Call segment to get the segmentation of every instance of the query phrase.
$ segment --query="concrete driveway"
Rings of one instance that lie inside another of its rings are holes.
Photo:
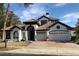
[[[19,49],[7,51],[1,52],[3,53],[7,53],[11,55],[79,55],[79,45],[72,43],[64,43],[52,41],[35,41],[31,42],[28,46],[22,47],[20,48],[22,49]]]

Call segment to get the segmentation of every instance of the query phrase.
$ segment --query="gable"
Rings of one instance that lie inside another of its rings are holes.
[[[43,15],[43,16],[37,19],[41,25],[43,25],[47,23],[47,22],[53,20],[48,17]]]
[[[21,29],[21,28],[17,26],[14,26],[10,29],[12,29],[16,28]]]
[[[72,30],[73,28],[65,24],[58,21],[53,22],[51,21],[50,21],[45,24],[41,26],[39,26],[37,30],[50,30],[51,28],[55,30],[59,30],[59,29],[56,28],[59,27],[60,27],[60,30],[67,30]]]
[[[43,20],[47,20],[48,22],[49,19],[45,17],[43,17],[39,19],[39,21]]]
[[[51,27],[56,30],[58,29],[57,28],[57,26],[60,26],[60,29],[57,30],[60,30],[72,30],[73,28],[63,23],[58,21],[58,22],[55,23],[48,27],[51,28]]]
[[[41,15],[41,17],[37,19],[37,20],[41,21],[39,20],[44,20],[45,19],[46,20],[51,19],[43,15],[42,17]]]
[[[67,27],[59,23],[55,24],[55,25],[50,27],[50,30],[67,30]]]
[[[48,17],[44,15],[42,16],[36,20],[40,20],[39,21],[43,19],[41,18],[45,19],[50,20],[48,21],[57,20],[59,19],[52,17]]]
[[[16,27],[12,29],[12,31],[16,31],[21,30],[17,27]]]
[[[15,28],[22,29],[20,27],[16,26],[9,26],[11,27],[6,27],[5,31],[6,30],[13,30]],[[3,30],[3,29],[4,28],[0,29]]]
[[[39,22],[40,22],[41,26],[42,25],[47,23],[49,19],[48,19],[44,17],[42,18],[41,18]]]

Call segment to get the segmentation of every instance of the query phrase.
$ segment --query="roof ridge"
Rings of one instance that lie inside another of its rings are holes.
[[[43,15],[40,17],[36,19],[38,20],[44,17],[49,19],[50,20],[58,20],[58,19],[54,17],[49,17],[51,16],[48,17],[44,15]]]

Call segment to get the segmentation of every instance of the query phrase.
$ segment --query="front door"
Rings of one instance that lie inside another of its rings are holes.
[[[29,25],[27,29],[28,31],[28,40],[33,41],[35,41],[35,31],[34,27],[30,25],[30,27]]]

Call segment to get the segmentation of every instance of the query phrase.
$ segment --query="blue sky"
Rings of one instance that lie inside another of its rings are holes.
[[[40,4],[36,3],[32,5],[31,5],[27,8],[26,8],[21,5],[15,4],[11,4],[11,5],[10,9],[14,11],[15,14],[19,16],[21,21],[24,21],[32,18],[35,19],[39,18],[40,16],[45,15],[46,12],[49,12],[49,16],[52,17],[54,17],[60,19],[60,21],[66,24],[71,26],[75,26],[76,23],[78,18],[79,18],[79,4],[77,3],[38,3]]]

